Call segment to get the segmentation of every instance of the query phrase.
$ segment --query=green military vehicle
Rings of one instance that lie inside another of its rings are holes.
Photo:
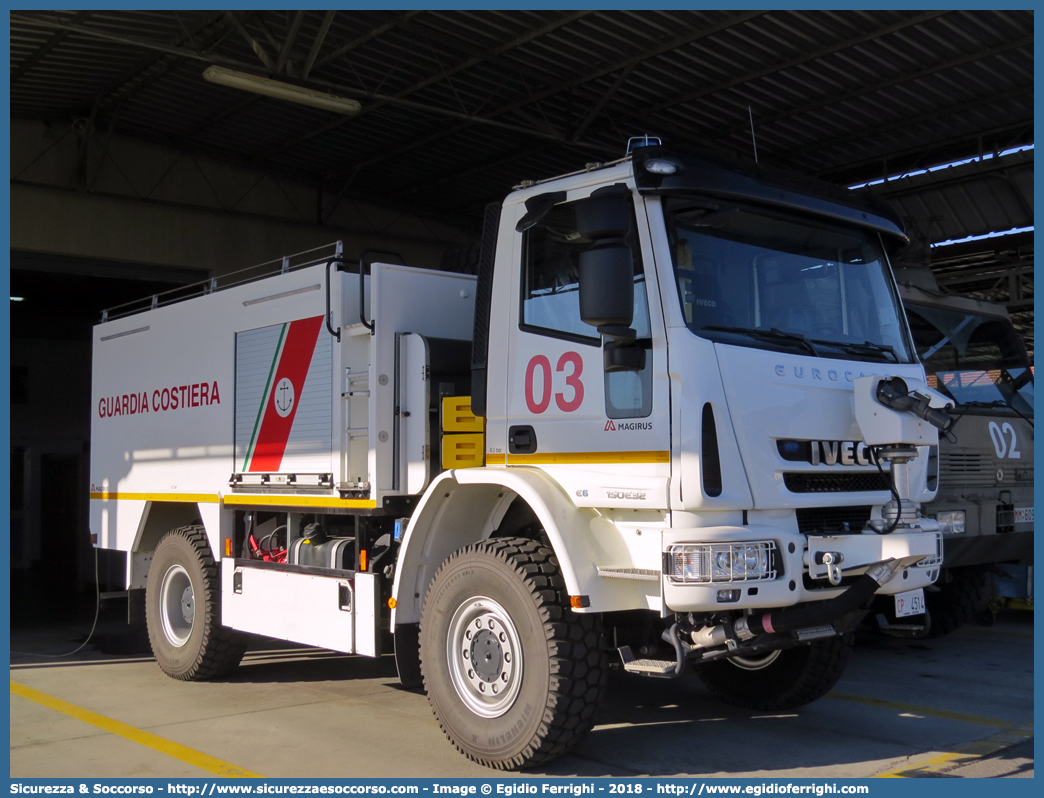
[[[990,602],[1003,582],[1000,594],[1031,600],[1033,541],[1033,368],[1025,346],[1002,305],[942,292],[928,269],[896,269],[896,275],[916,349],[926,369],[928,384],[953,400],[958,421],[948,436],[941,436],[937,456],[930,461],[929,486],[938,485],[937,497],[921,508],[926,515],[935,516],[944,528],[944,570],[935,586],[926,590],[930,636],[947,634],[974,617],[989,613]]]

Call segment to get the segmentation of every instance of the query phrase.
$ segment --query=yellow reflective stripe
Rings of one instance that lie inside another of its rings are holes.
[[[217,494],[169,493],[144,493],[106,492],[90,492],[90,498],[94,500],[113,501],[160,501],[206,503],[217,503],[221,500]]]
[[[90,492],[90,498],[95,500],[112,501],[158,501],[204,503],[223,503],[228,505],[279,506],[304,507],[330,507],[372,509],[377,506],[376,501],[361,499],[343,499],[336,497],[314,497],[263,495],[227,495],[222,498],[215,494],[146,493],[104,492]]]
[[[581,464],[668,464],[670,460],[670,451],[629,451],[625,452],[575,452],[520,454],[486,454],[486,465],[503,464],[516,465],[558,465]]]
[[[10,685],[11,693],[73,718],[134,742],[218,776],[230,778],[264,778],[262,775],[231,764],[191,748],[112,719],[12,681]]]
[[[227,505],[247,505],[313,507],[354,508],[371,509],[377,506],[376,501],[363,499],[343,499],[335,497],[310,497],[267,495],[237,495],[224,495],[223,502]]]

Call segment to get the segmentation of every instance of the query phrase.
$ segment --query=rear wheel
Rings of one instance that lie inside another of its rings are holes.
[[[717,660],[696,666],[697,672],[704,683],[716,696],[727,703],[749,709],[771,711],[790,709],[810,703],[825,695],[836,683],[842,673],[852,647],[851,635],[846,635],[815,641],[810,644],[771,652],[763,655]]]
[[[231,671],[238,665],[244,653],[247,641],[244,635],[222,627],[220,617],[220,583],[218,567],[211,554],[204,529],[200,525],[174,529],[159,542],[150,567],[146,593],[146,616],[151,647],[158,664],[165,673],[175,679],[193,681],[215,678]]]
[[[601,642],[600,616],[573,613],[553,552],[539,542],[517,538],[489,540],[458,551],[443,563],[433,580],[425,599],[420,628],[420,657],[425,689],[434,713],[449,740],[467,757],[488,767],[514,769],[535,765],[561,756],[578,744],[592,727],[595,708],[602,694],[606,667]]]

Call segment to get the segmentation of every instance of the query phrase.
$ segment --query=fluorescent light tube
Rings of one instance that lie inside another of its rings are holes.
[[[217,66],[210,66],[203,72],[203,78],[210,82],[286,101],[310,106],[337,113],[348,115],[357,114],[361,109],[361,104],[355,100],[274,80],[260,76]]]

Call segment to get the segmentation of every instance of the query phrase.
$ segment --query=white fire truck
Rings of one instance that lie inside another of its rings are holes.
[[[271,276],[241,275],[204,285],[198,297],[113,310],[94,331],[91,529],[97,546],[127,552],[127,589],[144,592],[150,639],[159,667],[178,680],[215,678],[239,664],[248,632],[365,656],[379,656],[392,638],[401,682],[423,687],[446,736],[464,755],[494,768],[523,768],[565,754],[590,730],[610,657],[634,674],[671,678],[693,666],[714,693],[741,706],[770,709],[800,706],[825,694],[841,674],[853,630],[877,595],[893,596],[899,617],[923,613],[923,589],[936,581],[941,564],[940,525],[917,509],[934,494],[926,487],[928,452],[949,422],[946,398],[927,387],[900,306],[887,254],[905,240],[897,220],[869,198],[707,155],[685,154],[643,139],[619,161],[523,186],[487,212],[477,277],[346,258],[339,248],[282,263]]]

